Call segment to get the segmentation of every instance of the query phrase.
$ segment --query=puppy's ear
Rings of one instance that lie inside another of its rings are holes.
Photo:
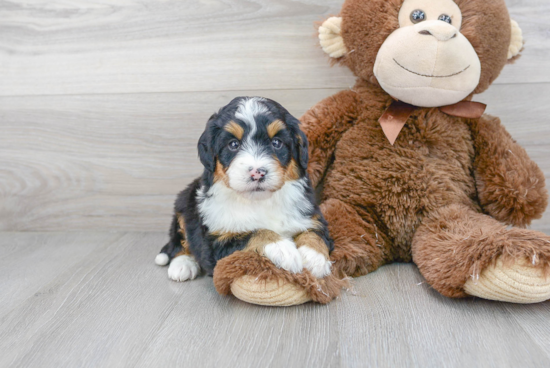
[[[287,113],[285,121],[287,126],[289,127],[295,136],[297,143],[297,156],[296,158],[301,168],[306,172],[307,168],[309,158],[308,149],[308,141],[306,136],[300,128],[300,121],[294,117],[289,113]]]
[[[200,160],[203,165],[208,171],[213,172],[215,168],[215,160],[212,148],[210,143],[211,139],[211,135],[209,133],[207,128],[203,133],[200,138],[198,144],[198,152]]]
[[[303,170],[307,171],[308,162],[309,158],[308,149],[308,141],[306,135],[300,130],[298,130],[297,139],[298,137],[299,145],[299,163]]]

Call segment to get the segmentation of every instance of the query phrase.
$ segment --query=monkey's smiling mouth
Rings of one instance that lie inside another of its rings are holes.
[[[470,66],[471,65],[469,65],[462,70],[458,72],[452,74],[446,75],[442,75],[440,76],[436,75],[432,75],[422,74],[417,72],[411,71],[413,70],[408,69],[402,65],[394,58],[393,61],[399,66],[403,69],[413,74],[418,75],[423,77],[440,78],[445,78],[454,76],[462,73],[467,70]]]

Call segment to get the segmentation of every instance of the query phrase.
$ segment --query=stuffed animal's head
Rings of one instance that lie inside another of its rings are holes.
[[[496,79],[506,62],[518,56],[524,42],[518,24],[510,19],[504,0],[346,0],[339,16],[327,19],[319,29],[319,37],[324,51],[337,61],[347,66],[360,78],[379,85],[392,97],[413,105],[425,107],[436,107],[448,105],[461,101],[475,93],[481,93]]]

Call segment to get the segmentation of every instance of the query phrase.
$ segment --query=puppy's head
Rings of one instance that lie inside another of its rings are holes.
[[[280,105],[272,100],[256,97],[238,97],[211,117],[199,141],[198,148],[200,160],[211,175],[213,183],[220,183],[246,197],[253,199],[267,198],[289,181],[297,180],[305,176],[308,159],[308,145],[306,135],[299,129],[299,121]]]

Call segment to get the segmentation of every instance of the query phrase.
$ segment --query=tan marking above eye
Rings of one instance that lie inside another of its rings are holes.
[[[284,129],[285,129],[285,124],[280,120],[276,120],[272,122],[267,126],[267,131],[270,138],[272,138],[280,131]]]
[[[237,123],[233,121],[230,121],[229,123],[224,126],[224,130],[234,135],[237,139],[242,140],[242,139],[244,135],[244,129]]]

